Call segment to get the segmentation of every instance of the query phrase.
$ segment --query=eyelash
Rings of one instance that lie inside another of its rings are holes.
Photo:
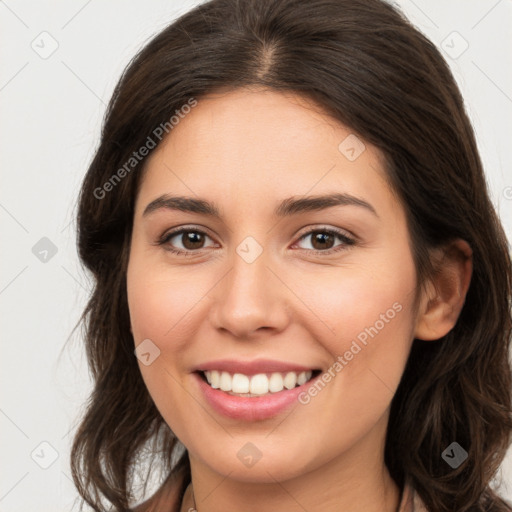
[[[315,233],[321,233],[335,236],[339,238],[343,243],[338,246],[325,250],[305,249],[307,252],[315,254],[328,255],[347,249],[347,246],[352,246],[356,244],[356,240],[348,236],[343,232],[333,228],[315,228],[301,235],[298,241],[299,241]],[[163,246],[167,244],[172,238],[180,234],[191,232],[200,234],[211,238],[206,232],[200,229],[186,227],[184,228],[180,228],[170,232],[164,233],[157,242],[156,245]],[[203,249],[187,250],[176,249],[168,245],[165,250],[181,256],[191,256],[201,251]]]

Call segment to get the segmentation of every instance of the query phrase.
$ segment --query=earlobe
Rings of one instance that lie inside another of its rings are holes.
[[[424,340],[436,340],[442,338],[455,326],[465,301],[466,295],[470,284],[472,272],[472,250],[466,241],[458,239],[439,250],[439,257],[434,264],[436,271],[426,284],[422,292],[415,331],[415,337]]]

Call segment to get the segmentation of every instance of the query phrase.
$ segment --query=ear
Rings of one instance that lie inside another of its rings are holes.
[[[466,241],[458,239],[435,251],[434,260],[435,274],[425,284],[421,293],[415,332],[415,337],[424,340],[436,340],[441,338],[445,335],[455,326],[465,301],[471,278],[473,265],[472,260],[472,250]]]

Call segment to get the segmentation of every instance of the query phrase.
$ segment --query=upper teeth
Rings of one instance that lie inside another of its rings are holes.
[[[291,389],[297,385],[301,385],[311,379],[312,375],[312,371],[304,371],[299,373],[293,372],[282,373],[260,374],[249,376],[239,373],[231,374],[227,372],[222,372],[215,370],[204,372],[207,380],[212,388],[221,390],[227,392],[256,395],[260,395],[267,394],[269,391],[274,393],[282,391],[284,388]]]

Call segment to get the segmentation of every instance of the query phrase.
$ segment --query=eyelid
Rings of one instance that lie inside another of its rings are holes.
[[[303,238],[303,237],[312,233],[320,231],[331,232],[344,237],[354,240],[354,242],[358,240],[356,236],[348,230],[329,225],[319,225],[313,224],[305,227],[296,235],[298,239]]]

